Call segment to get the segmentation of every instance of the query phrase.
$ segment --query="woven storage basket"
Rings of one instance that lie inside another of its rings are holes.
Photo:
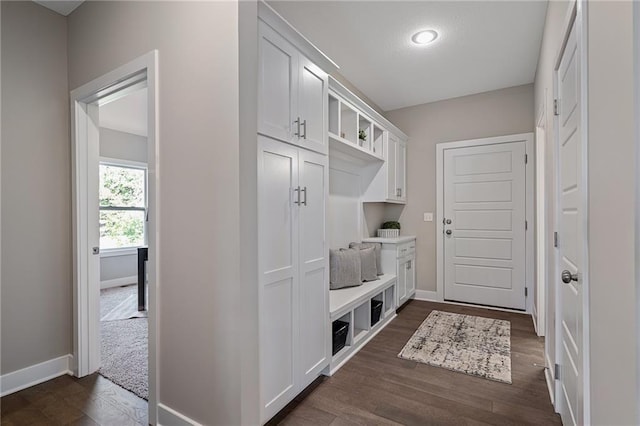
[[[394,238],[399,237],[399,234],[400,230],[398,229],[378,229],[377,232],[377,236],[380,238]]]

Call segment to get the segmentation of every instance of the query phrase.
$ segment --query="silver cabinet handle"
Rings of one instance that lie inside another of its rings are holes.
[[[306,140],[307,136],[307,120],[305,120],[302,123],[303,128],[304,126],[304,132],[302,136],[302,138]]]
[[[399,197],[400,195],[400,188],[397,188],[396,191],[396,196]]]
[[[301,189],[301,193],[302,191],[304,194],[304,198],[301,204],[307,206],[307,188],[305,185],[305,187]]]
[[[295,203],[293,204],[297,204],[299,207],[301,203],[300,200],[300,188],[299,186],[293,190],[295,191],[293,192],[297,192],[297,200],[293,202]]]
[[[293,123],[297,125],[297,132],[294,133],[294,136],[300,137],[300,130],[301,122],[300,124],[300,119],[298,116],[297,120],[293,121],[295,122]]]

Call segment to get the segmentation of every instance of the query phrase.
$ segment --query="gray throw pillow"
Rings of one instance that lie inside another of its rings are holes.
[[[347,287],[358,286],[362,284],[361,275],[361,257],[358,249],[340,249],[338,250],[330,250],[330,289],[333,290]]]
[[[362,281],[374,281],[378,279],[377,272],[376,262],[375,247],[370,247],[368,248],[360,249],[359,251],[361,259],[361,269]]]
[[[351,248],[355,248],[364,249],[372,247],[375,249],[376,261],[377,275],[383,275],[382,267],[381,262],[381,251],[382,243],[359,243],[353,242],[348,246]]]

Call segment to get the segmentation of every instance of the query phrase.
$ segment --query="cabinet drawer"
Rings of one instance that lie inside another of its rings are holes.
[[[414,254],[415,252],[415,241],[411,241],[411,242],[404,243],[397,246],[397,258],[398,258]]]

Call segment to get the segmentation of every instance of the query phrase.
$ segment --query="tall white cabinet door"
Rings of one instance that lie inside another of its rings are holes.
[[[396,184],[397,196],[398,200],[402,201],[406,201],[406,172],[407,150],[407,145],[405,141],[399,140],[396,145]]]
[[[396,183],[396,159],[398,140],[395,136],[389,133],[388,137],[386,165],[387,169],[387,199],[394,200],[398,198],[398,193]]]
[[[295,48],[266,24],[259,22],[259,51],[258,106],[258,132],[286,142],[297,142],[297,123],[293,123],[297,118],[298,61],[299,54]]]
[[[298,222],[297,191],[298,167],[297,148],[259,136],[258,140],[259,152],[258,177],[259,187],[259,284],[261,313],[260,314],[261,355],[260,360],[261,382],[261,398],[262,420],[270,418],[288,403],[300,391],[296,384],[296,361],[297,357],[299,312],[297,308],[299,296],[298,272],[299,256]]]
[[[329,281],[327,231],[326,199],[328,194],[328,174],[327,157],[300,149],[299,156],[299,183],[301,190],[299,246],[300,250],[300,364],[303,388],[311,383],[328,364],[331,356],[330,352],[329,327],[330,323],[329,312]]]
[[[328,152],[328,146],[327,121],[328,109],[327,105],[328,99],[328,93],[327,74],[306,58],[302,54],[299,58],[300,67],[299,84],[299,99],[298,99],[300,126],[299,144],[304,147],[325,154]]]

